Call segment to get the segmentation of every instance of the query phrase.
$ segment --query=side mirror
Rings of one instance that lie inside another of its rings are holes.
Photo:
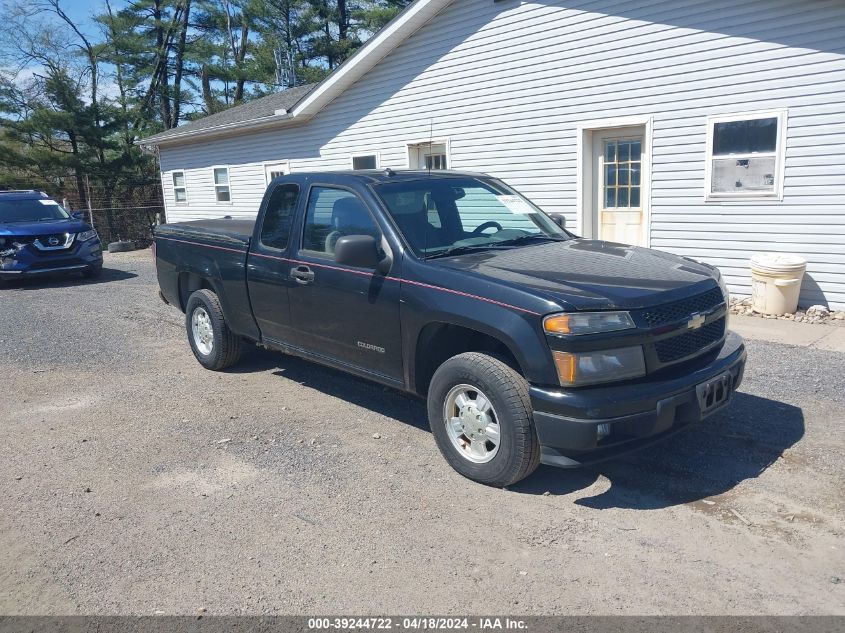
[[[566,229],[566,216],[562,213],[550,213],[548,214],[552,221],[556,223],[561,229]]]
[[[335,260],[338,264],[343,264],[356,267],[375,269],[379,267],[380,261],[376,239],[372,236],[368,235],[349,235],[338,238],[334,248]]]
[[[77,212],[73,212],[70,214],[73,219],[78,220],[84,220],[84,213],[80,211],[75,211]]]

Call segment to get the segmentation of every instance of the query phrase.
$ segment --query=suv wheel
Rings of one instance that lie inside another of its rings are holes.
[[[234,365],[239,360],[241,349],[241,339],[232,333],[225,321],[218,298],[211,290],[202,289],[191,294],[186,307],[186,329],[191,348],[198,361],[207,369],[218,371]]]
[[[500,487],[510,485],[530,475],[538,467],[540,456],[539,442],[534,427],[527,382],[518,372],[500,360],[483,353],[470,352],[458,355],[444,362],[434,374],[428,393],[428,413],[431,429],[440,450],[452,467],[466,477],[484,484]]]

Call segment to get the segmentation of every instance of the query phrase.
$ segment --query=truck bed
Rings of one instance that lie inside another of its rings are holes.
[[[207,219],[171,224],[166,224],[156,228],[156,236],[176,238],[197,239],[201,241],[224,242],[238,242],[241,247],[249,244],[254,229],[255,219]]]
[[[162,295],[166,301],[183,309],[190,293],[203,287],[204,283],[210,285],[219,298],[226,318],[235,331],[257,339],[259,335],[257,327],[251,312],[246,276],[248,251],[255,222],[251,219],[213,219],[161,225],[155,228],[155,235],[157,274]]]

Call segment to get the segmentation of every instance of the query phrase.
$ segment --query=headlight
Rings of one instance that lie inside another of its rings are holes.
[[[644,357],[642,347],[638,346],[590,352],[575,353],[556,351],[552,351],[561,386],[579,386],[626,379],[642,376],[646,374]]]
[[[77,241],[81,242],[96,238],[98,237],[96,230],[87,230],[89,231],[84,231],[77,234]]]
[[[584,312],[580,313],[566,313],[547,316],[543,322],[545,333],[561,336],[580,335],[614,331],[635,328],[635,324],[628,312]]]

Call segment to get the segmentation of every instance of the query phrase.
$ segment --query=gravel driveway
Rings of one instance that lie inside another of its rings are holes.
[[[844,355],[751,341],[746,380],[730,411],[638,455],[579,472],[545,468],[512,489],[490,489],[461,478],[442,461],[429,432],[422,403],[372,384],[283,355],[251,349],[236,370],[218,375],[203,370],[189,352],[179,311],[161,304],[148,252],[107,256],[105,276],[97,282],[74,280],[16,284],[0,293],[0,614],[191,614],[203,608],[212,614],[352,613],[573,614],[845,614],[845,549],[843,508],[845,437]]]

